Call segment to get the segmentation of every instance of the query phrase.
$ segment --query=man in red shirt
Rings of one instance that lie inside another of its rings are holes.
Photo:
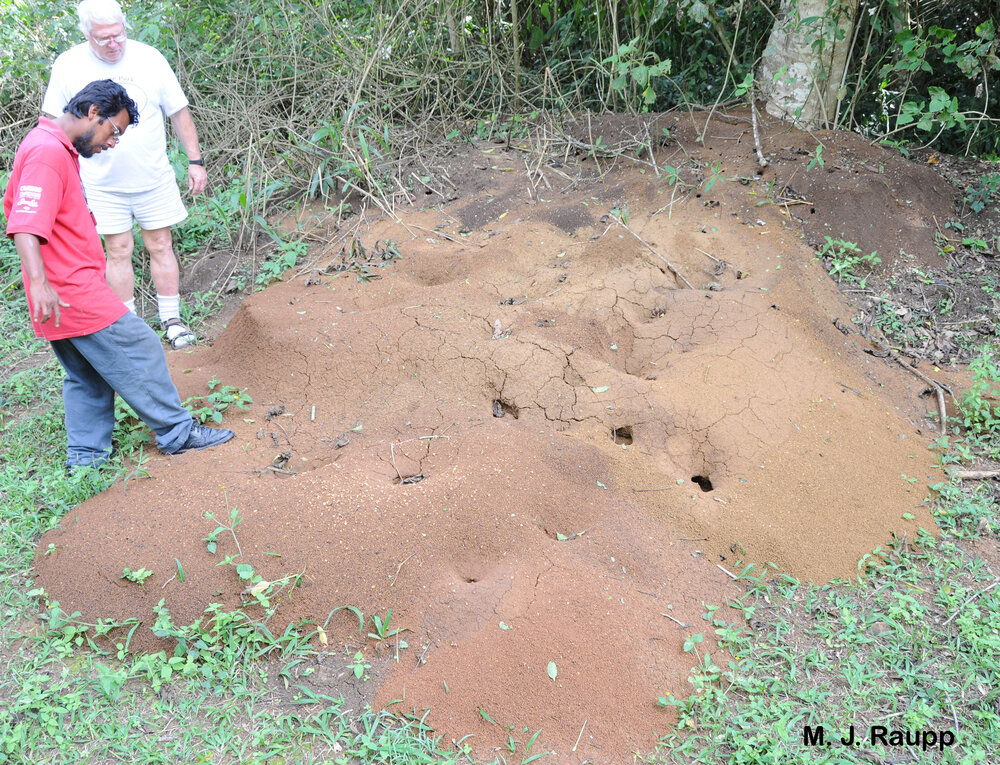
[[[114,148],[127,128],[138,121],[137,107],[121,86],[108,79],[89,83],[71,99],[58,119],[42,118],[19,146],[3,201],[8,236],[13,238],[20,260],[34,333],[47,339],[66,372],[63,394],[68,441],[67,466],[100,465],[111,456],[115,393],[119,394],[155,433],[159,450],[169,454],[219,445],[234,437],[231,430],[209,428],[195,423],[182,405],[168,372],[162,346],[155,332],[127,308],[106,283],[104,252],[83,193],[79,175],[79,156],[87,157]]]

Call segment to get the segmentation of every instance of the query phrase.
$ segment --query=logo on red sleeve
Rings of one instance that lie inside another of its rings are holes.
[[[18,190],[17,200],[12,210],[12,214],[33,214],[36,212],[42,197],[42,188],[38,186],[26,185],[21,185]]]

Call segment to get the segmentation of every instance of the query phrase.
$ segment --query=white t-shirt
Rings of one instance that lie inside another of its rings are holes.
[[[162,54],[151,46],[128,39],[122,59],[113,64],[102,61],[94,55],[88,43],[82,43],[60,54],[53,64],[49,83],[42,105],[42,112],[59,117],[68,101],[86,85],[95,80],[110,79],[122,85],[137,105],[139,112],[139,123],[129,127],[116,147],[81,161],[81,176],[85,187],[92,187],[111,192],[137,192],[153,189],[168,181],[175,182],[175,177],[166,154],[166,138],[163,114],[170,116],[187,106],[188,102],[173,71]]]

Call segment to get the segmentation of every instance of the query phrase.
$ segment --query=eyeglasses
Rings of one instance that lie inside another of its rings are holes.
[[[113,131],[112,137],[116,142],[120,140],[122,133],[115,123],[109,119],[109,121],[112,127]]]
[[[91,38],[96,45],[103,48],[108,46],[113,41],[119,44],[123,43],[127,39],[127,35],[124,33],[121,34],[98,38],[94,37]]]

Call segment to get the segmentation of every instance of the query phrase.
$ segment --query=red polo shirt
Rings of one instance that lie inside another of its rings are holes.
[[[65,134],[52,120],[42,117],[37,127],[29,132],[17,151],[3,201],[8,238],[18,233],[34,234],[41,242],[41,254],[47,279],[56,293],[70,307],[62,308],[60,325],[56,327],[52,317],[43,324],[32,320],[35,335],[51,340],[83,336],[105,329],[124,315],[128,310],[107,283],[105,277],[106,263],[103,248],[85,198],[80,180],[78,154]],[[30,293],[30,283],[22,265],[22,272],[30,315],[34,314]]]

